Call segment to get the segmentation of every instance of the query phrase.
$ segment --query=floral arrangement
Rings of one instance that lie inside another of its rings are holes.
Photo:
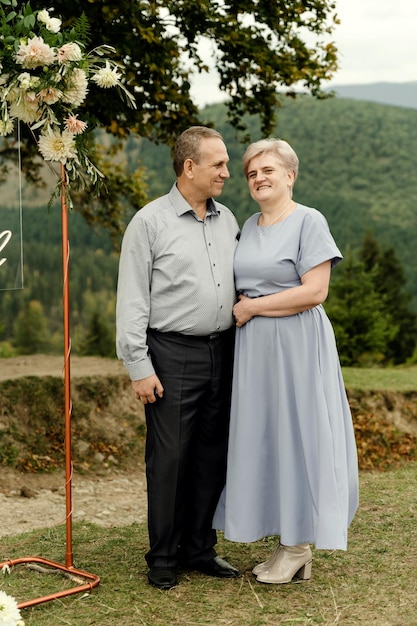
[[[24,622],[21,618],[21,615],[16,602],[15,599],[10,596],[8,596],[5,592],[0,590],[0,626],[24,626]]]
[[[87,135],[95,126],[81,114],[80,108],[86,100],[91,82],[103,89],[117,88],[121,96],[129,106],[135,107],[135,99],[123,83],[120,65],[106,57],[116,51],[110,45],[102,45],[86,52],[90,28],[84,13],[76,19],[71,29],[63,30],[61,19],[51,16],[52,9],[32,11],[29,3],[25,4],[17,11],[18,0],[0,0],[0,22],[1,26],[0,47],[0,135],[5,137],[13,133],[17,120],[26,123],[34,135],[40,153],[45,161],[58,162],[65,167],[67,183],[81,190],[88,181],[97,193],[103,175],[88,158]]]

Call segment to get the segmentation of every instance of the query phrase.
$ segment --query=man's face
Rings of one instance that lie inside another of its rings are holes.
[[[229,158],[226,147],[223,141],[219,138],[203,138],[201,141],[201,147],[199,163],[193,162],[193,172],[194,176],[193,181],[196,191],[207,199],[210,197],[216,197],[220,195],[223,189],[225,179],[229,178],[230,174],[227,165]]]

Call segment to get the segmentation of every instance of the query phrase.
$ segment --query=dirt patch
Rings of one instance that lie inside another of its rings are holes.
[[[104,454],[93,472],[87,470],[85,462],[78,467],[75,463],[71,484],[73,521],[83,520],[105,527],[120,526],[145,521],[147,512],[147,499],[143,457],[126,459],[125,469],[119,470]],[[0,471],[0,537],[66,523],[66,489],[65,464],[62,468],[50,473],[19,472],[4,466]],[[63,357],[34,355],[29,357],[19,357],[11,359],[0,359],[0,380],[11,380],[29,376],[44,377],[48,376],[59,377],[63,375]],[[79,378],[103,376],[118,376],[126,378],[126,372],[122,364],[116,360],[91,357],[71,357],[70,364],[71,381],[76,385]],[[112,411],[92,417],[98,421],[110,436],[125,428],[119,417],[125,413],[135,413],[139,422],[143,420],[143,408],[133,396],[127,380],[124,389]],[[80,445],[80,441],[72,441],[75,447]]]
[[[22,474],[2,467],[0,485],[0,536],[13,535],[36,529],[49,527],[59,524],[66,524],[66,482],[64,473],[57,471],[51,475],[39,474]],[[73,522],[83,520],[105,527],[118,527],[145,520],[147,511],[145,474],[142,469],[136,472],[120,473],[112,471],[111,473],[86,477],[75,472],[71,482],[72,500],[72,518]],[[6,556],[0,553],[0,559]]]
[[[64,372],[64,358],[59,356],[32,355],[5,359],[0,358],[0,380],[10,380],[27,376],[36,376],[40,377],[51,376],[55,376],[62,377]],[[82,357],[72,356],[69,361],[71,378],[76,377],[117,375],[126,376],[126,371],[121,362],[115,359],[110,359],[95,357]]]

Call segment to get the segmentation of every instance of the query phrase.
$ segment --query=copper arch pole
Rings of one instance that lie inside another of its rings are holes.
[[[67,181],[65,167],[61,163],[61,201],[62,223],[62,262],[63,284],[63,317],[64,339],[64,396],[65,418],[65,474],[66,482],[65,486],[66,496],[66,546],[65,563],[67,567],[73,567],[72,536],[72,461],[71,438],[71,416],[72,412],[71,399],[70,364],[71,340],[70,341],[69,268],[69,239],[68,216],[67,189]]]
[[[12,566],[32,562],[44,564],[75,576],[81,577],[91,581],[66,590],[18,603],[18,608],[22,609],[84,591],[89,591],[100,583],[100,577],[74,568],[73,563],[72,534],[72,468],[71,433],[71,418],[72,410],[70,372],[70,354],[71,350],[70,327],[69,284],[69,240],[68,217],[67,188],[67,180],[65,166],[61,163],[61,201],[62,223],[62,261],[63,283],[63,315],[64,337],[64,370],[63,374],[64,384],[65,426],[65,474],[66,482],[65,486],[66,498],[66,542],[65,565],[39,557],[24,557],[0,563],[0,569],[5,566]]]

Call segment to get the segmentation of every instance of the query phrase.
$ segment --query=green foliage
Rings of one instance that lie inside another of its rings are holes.
[[[80,347],[79,353],[85,356],[98,355],[104,357],[115,357],[115,347],[114,334],[105,322],[103,318],[98,311],[95,311],[90,321],[86,336]]]
[[[34,377],[29,377],[13,381],[6,381],[1,384],[1,399],[0,403],[3,414],[7,415],[9,419],[9,427],[0,433],[0,449],[3,450],[0,462],[6,465],[10,464],[20,469],[32,470],[43,469],[56,466],[62,462],[64,436],[63,419],[63,384],[58,378],[46,377],[41,380]],[[20,420],[16,421],[12,417],[18,412]]]
[[[335,278],[332,282],[329,296],[325,304],[326,310],[332,322],[335,331],[340,358],[342,365],[361,365],[368,366],[383,363],[385,354],[387,342],[392,339],[397,330],[391,317],[386,314],[381,301],[374,287],[372,276],[366,272],[363,264],[354,258],[352,254],[348,254],[343,264],[334,271]]]
[[[33,300],[26,303],[24,308],[20,312],[14,325],[14,342],[17,349],[20,354],[32,354],[38,352],[48,352],[47,320],[44,313],[42,304],[38,301]]]
[[[122,143],[102,145],[99,141],[105,141],[105,137],[101,133],[97,142],[92,148],[95,161],[105,177],[103,185],[105,192],[93,198],[88,193],[82,192],[73,195],[73,199],[81,214],[90,226],[99,225],[110,234],[115,249],[119,248],[120,235],[126,222],[134,211],[138,210],[146,203],[148,188],[146,181],[147,177],[145,168],[139,163],[128,163],[124,156],[121,162],[120,155],[122,148]]]
[[[330,79],[337,67],[337,51],[330,38],[336,21],[334,1],[311,0],[308,4],[283,0],[276,2],[235,2],[227,4],[205,0],[146,1],[92,2],[55,0],[53,10],[63,21],[63,28],[71,39],[87,43],[98,53],[102,45],[116,47],[115,60],[123,65],[125,80],[116,90],[106,90],[106,98],[95,85],[90,85],[88,99],[80,109],[83,120],[88,121],[88,131],[100,125],[109,133],[123,141],[131,134],[171,145],[180,131],[192,124],[200,123],[200,115],[190,95],[191,74],[207,70],[200,51],[200,42],[211,42],[221,88],[228,97],[228,116],[235,128],[245,129],[242,117],[245,112],[259,116],[263,130],[267,133],[272,129],[283,97],[278,88],[284,87],[294,98],[293,83],[301,84],[316,97],[325,97],[320,83]],[[78,203],[87,221],[102,224],[111,229],[114,239],[121,231],[127,202],[128,210],[140,206],[146,190],[143,174],[139,168],[134,174],[119,167],[117,173],[107,168],[106,190],[102,188],[100,170],[87,154],[87,148],[94,155],[94,149],[83,133],[76,138],[80,168],[68,160],[66,166],[71,184],[70,202]],[[0,9],[0,16],[3,20],[4,52],[18,45],[21,36],[26,36],[36,24],[35,12],[46,9],[43,0],[34,0],[21,7],[24,16],[9,9],[18,3],[2,3],[10,10]],[[21,134],[23,173],[31,182],[40,183],[42,179],[41,161],[32,135],[25,127]],[[125,85],[135,94],[136,110],[121,107],[117,97],[124,94]],[[14,156],[15,138],[5,140],[1,150],[6,162]],[[59,41],[63,34],[55,34],[42,27],[42,35],[47,43]],[[100,201],[90,208],[91,187],[89,177],[100,194]],[[55,190],[54,199],[60,191],[59,185]],[[77,187],[81,193],[74,197]]]
[[[0,446],[0,466],[15,467],[17,462],[19,452],[17,448],[12,441],[7,441],[7,437],[8,433],[3,433],[1,437]]]
[[[13,357],[17,355],[17,353],[15,349],[11,344],[9,341],[4,341],[0,342],[0,358],[9,358]]]
[[[368,233],[364,237],[362,247],[357,253],[358,259],[350,251],[343,264],[334,270],[331,291],[325,307],[333,322],[342,365],[370,365],[391,363],[395,364],[404,363],[413,353],[417,343],[416,313],[411,309],[411,294],[405,291],[405,280],[403,270],[392,248],[382,249],[373,236]]]
[[[265,133],[273,127],[277,106],[281,101],[280,88],[290,89],[297,82],[315,95],[322,96],[321,83],[331,78],[337,67],[337,50],[330,36],[337,22],[334,1],[312,0],[307,3],[282,0],[273,3],[262,0],[255,3],[241,0],[226,3],[208,0],[156,0],[152,2],[123,0],[116,2],[92,2],[56,0],[53,5],[57,16],[62,16],[66,28],[84,11],[93,28],[91,32],[91,45],[111,44],[117,48],[118,59],[124,63],[127,84],[136,95],[137,111],[121,111],[113,93],[104,98],[92,89],[88,107],[108,130],[122,137],[130,132],[170,144],[181,130],[198,120],[198,112],[190,94],[190,81],[193,73],[203,71],[206,67],[199,45],[203,40],[211,43],[214,62],[219,75],[219,85],[229,99],[228,106],[232,124],[241,126],[243,112],[260,115]],[[44,1],[32,0],[33,9],[44,9]]]
[[[74,41],[78,41],[80,40],[88,44],[90,43],[91,39],[91,26],[86,15],[84,11],[81,15],[77,16],[74,22],[73,31]]]
[[[27,210],[24,214],[24,290],[2,292],[0,303],[0,316],[3,325],[1,338],[4,344],[4,356],[13,356],[5,341],[15,341],[15,329],[24,334],[13,349],[25,354],[30,347],[31,353],[49,351],[56,353],[62,352],[63,338],[62,283],[61,214],[54,210],[48,214],[43,206]],[[77,353],[87,332],[88,325],[95,310],[99,309],[105,317],[108,330],[114,335],[114,315],[118,257],[114,251],[110,237],[103,229],[89,227],[78,213],[69,213],[70,265],[70,303],[72,346],[73,353]],[[38,325],[34,327],[30,312],[30,303],[33,299],[41,303],[43,311],[39,321],[46,322],[46,344],[42,344]],[[2,218],[11,226],[17,211],[2,209]],[[2,267],[2,279],[11,281],[13,268],[6,263]],[[29,336],[27,342],[25,336],[32,333],[33,329],[38,329],[36,336]],[[19,317],[18,328],[14,325]]]
[[[393,392],[403,393],[407,398],[410,393],[415,393],[416,389],[416,385],[417,367],[406,366],[406,367],[371,368],[343,367],[343,376],[346,388],[349,390],[360,391],[384,391],[388,393]]]
[[[367,233],[364,238],[360,255],[365,265],[365,269],[373,274],[373,282],[375,289],[388,316],[395,320],[397,330],[394,336],[388,341],[385,353],[386,360],[391,361],[395,364],[403,363],[412,355],[416,345],[417,333],[417,315],[411,308],[411,294],[405,290],[406,282],[403,269],[393,248],[380,249],[377,241],[371,234]]]
[[[46,376],[42,378],[31,376],[0,382],[0,413],[2,417],[2,427],[0,431],[0,465],[15,467],[22,471],[50,471],[64,466],[65,452],[64,387],[61,377]],[[98,452],[106,459],[110,456],[121,468],[130,462],[130,452],[136,459],[142,457],[144,444],[143,415],[138,412],[133,416],[126,413],[124,396],[131,393],[130,381],[125,377],[77,378],[73,380],[72,389],[71,433],[75,440],[86,442],[88,453],[74,445],[73,459],[80,469],[95,469],[94,453]],[[120,420],[120,427],[105,428],[114,424],[114,413]]]

